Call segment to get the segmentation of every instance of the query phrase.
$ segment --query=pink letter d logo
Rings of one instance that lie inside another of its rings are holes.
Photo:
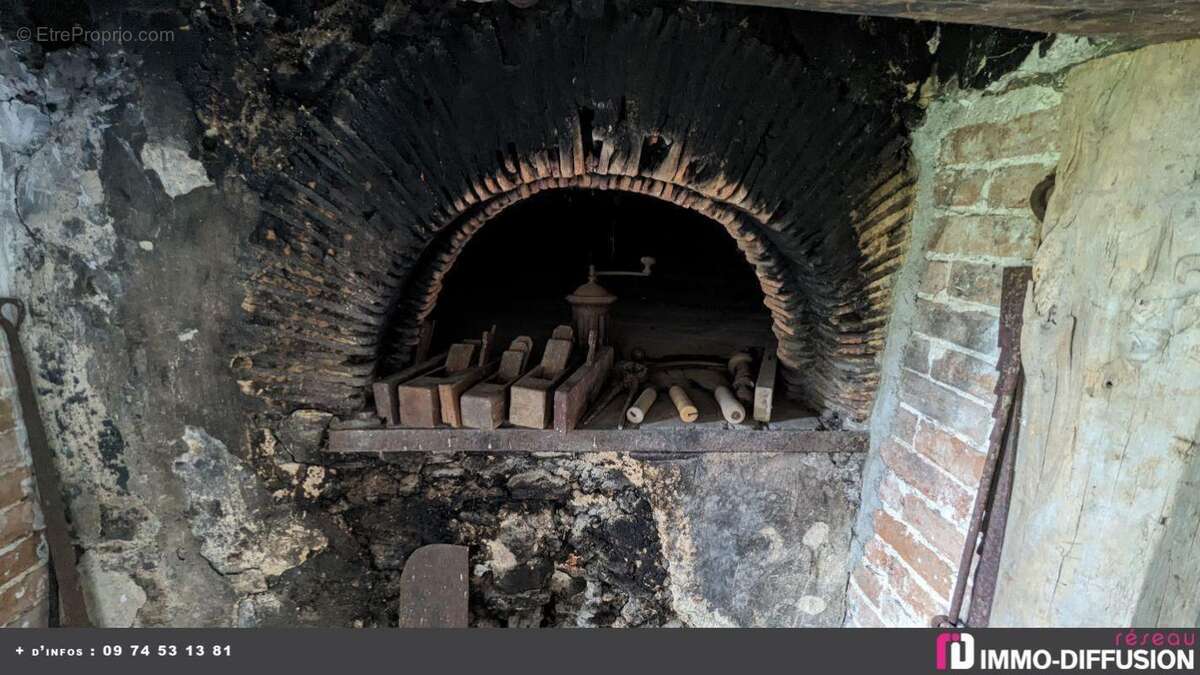
[[[962,633],[940,633],[936,641],[936,669],[940,671],[949,670],[961,670],[970,669],[974,664],[974,640],[970,634]]]

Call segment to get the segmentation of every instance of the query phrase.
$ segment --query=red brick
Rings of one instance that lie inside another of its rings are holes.
[[[918,410],[925,416],[932,419],[970,439],[978,447],[984,447],[992,426],[991,409],[971,400],[960,394],[909,371],[901,371],[902,401]]]
[[[12,400],[8,395],[0,395],[0,433],[6,432],[12,430],[15,426],[14,408]]]
[[[1026,218],[1014,216],[970,215],[953,215],[940,218],[935,222],[935,231],[930,250],[935,253],[954,255],[1031,260],[1038,246],[1040,227],[1031,214]]]
[[[5,510],[0,512],[0,547],[6,546],[11,543],[26,536],[33,531],[34,517],[31,501],[25,500]]]
[[[948,305],[919,298],[917,302],[917,310],[915,326],[918,331],[927,335],[943,339],[970,350],[985,354],[989,354],[998,351],[998,317],[983,311],[956,308]]]
[[[929,261],[922,276],[919,291],[928,295],[935,296],[947,289],[949,283],[951,263],[939,261]]]
[[[893,625],[901,625],[928,626],[932,617],[944,613],[948,608],[942,606],[942,602],[920,586],[909,569],[899,562],[897,558],[883,546],[882,541],[877,537],[869,542],[863,551],[868,564],[880,571],[887,579],[892,592],[882,598],[880,606],[884,620]]]
[[[919,424],[915,439],[914,448],[918,453],[952,475],[966,485],[975,486],[979,481],[984,463],[985,455],[961,440],[928,423]]]
[[[40,536],[29,536],[4,553],[0,555],[0,587],[10,580],[18,576],[25,571],[36,566],[41,562],[37,555],[37,548],[40,540]]]
[[[998,374],[996,366],[958,351],[947,349],[933,357],[930,374],[933,379],[970,394],[985,401],[993,400]]]
[[[892,436],[910,445],[915,438],[918,421],[916,415],[903,408],[898,408],[893,419],[892,426]]]
[[[988,190],[987,202],[989,206],[1018,209],[1027,208],[1032,214],[1031,199],[1034,188],[1055,170],[1040,164],[1031,164],[1005,167],[995,172]]]
[[[903,521],[922,535],[947,560],[954,562],[959,560],[962,551],[965,535],[952,523],[935,511],[919,496],[912,494],[905,494],[897,487],[895,475],[890,475],[881,483],[880,490],[881,500],[888,509],[899,514]]]
[[[48,575],[46,566],[42,566],[20,578],[10,581],[10,585],[0,590],[0,625],[7,625],[24,616],[45,602],[47,595]]]
[[[988,177],[988,173],[983,171],[941,170],[936,176],[934,188],[934,198],[936,206],[949,207],[965,207],[978,203],[982,197],[984,185]]]
[[[875,535],[895,550],[906,563],[921,576],[930,587],[944,596],[949,596],[954,582],[954,572],[950,565],[940,558],[934,550],[924,543],[916,539],[913,532],[905,525],[883,510],[878,510],[875,515]]]
[[[18,438],[15,430],[8,430],[10,431],[0,432],[0,471],[6,471],[15,467],[23,466],[27,464],[25,457],[18,444]]]
[[[1057,151],[1057,141],[1059,109],[1052,108],[1020,116],[1004,123],[983,123],[962,127],[949,134],[943,141],[941,159],[944,164],[958,164],[974,162],[985,162]]]
[[[955,262],[950,270],[947,291],[951,296],[976,303],[985,304],[998,307],[1000,300],[1002,273],[1002,268],[992,265],[984,265],[961,262]]]
[[[929,374],[929,366],[930,346],[928,340],[917,335],[912,335],[905,346],[902,361],[903,366],[923,374]]]
[[[6,628],[44,628],[48,627],[49,612],[49,601],[37,602],[36,606],[17,617],[7,624],[2,627]]]
[[[847,602],[850,609],[849,613],[855,624],[860,627],[876,628],[889,627],[867,601],[859,591],[851,587],[848,593]]]
[[[973,504],[973,495],[946,477],[930,464],[915,453],[888,438],[881,446],[881,454],[885,462],[900,480],[936,504],[944,505],[951,509],[957,519],[964,520],[968,518]]]
[[[11,469],[6,472],[0,472],[0,510],[11,505],[24,498],[24,489],[21,484],[32,475],[27,468],[19,468],[17,469]]]
[[[878,606],[882,596],[881,583],[879,577],[872,571],[860,564],[855,570],[852,576],[864,596],[873,604]]]

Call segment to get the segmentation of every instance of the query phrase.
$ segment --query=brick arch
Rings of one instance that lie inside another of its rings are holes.
[[[284,409],[314,407],[345,414],[359,409],[385,354],[405,356],[418,320],[437,298],[429,282],[445,272],[474,230],[503,207],[542,189],[589,186],[644,193],[693,209],[725,225],[756,268],[773,319],[790,392],[823,411],[857,422],[869,416],[891,301],[890,281],[907,246],[912,194],[906,136],[891,105],[854,99],[838,77],[740,34],[738,27],[715,20],[700,23],[663,8],[616,18],[577,16],[567,7],[544,17],[556,39],[547,40],[541,24],[505,29],[483,23],[449,33],[421,49],[374,51],[327,109],[302,111],[286,161],[267,177],[249,274],[236,365],[244,390]],[[630,71],[631,54],[648,66]]]
[[[773,329],[781,344],[780,355],[784,368],[803,367],[792,344],[803,344],[803,337],[796,334],[803,321],[801,307],[789,299],[803,297],[786,261],[758,231],[759,223],[751,216],[735,208],[689,189],[649,177],[584,174],[537,179],[518,185],[479,204],[447,228],[428,254],[428,263],[419,268],[404,289],[393,313],[398,324],[388,339],[394,341],[394,351],[385,361],[394,369],[410,361],[412,352],[418,340],[418,328],[436,306],[443,281],[472,237],[489,222],[509,207],[544,191],[575,188],[629,192],[653,197],[700,214],[720,224],[735,241],[754,271],[763,294],[763,303],[772,316]]]

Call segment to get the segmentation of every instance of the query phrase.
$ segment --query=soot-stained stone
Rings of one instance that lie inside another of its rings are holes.
[[[536,469],[511,476],[506,484],[513,499],[521,500],[532,499],[546,499],[556,501],[561,501],[570,495],[570,487],[567,480],[561,477],[555,476],[544,470]]]
[[[321,463],[320,450],[326,430],[334,415],[323,411],[302,409],[291,413],[277,426],[277,434],[285,452],[297,463]]]
[[[124,462],[123,454],[126,447],[124,440],[118,428],[112,420],[104,420],[98,441],[99,451],[106,467],[115,473],[117,486],[123,490],[128,490],[129,471]]]
[[[369,554],[372,568],[382,581],[370,589],[371,617],[393,621],[399,586],[387,576],[398,573],[411,551],[430,542],[469,545],[472,624],[482,626],[601,625],[664,625],[674,621],[652,510],[646,491],[629,480],[621,463],[597,458],[466,455],[429,455],[397,465],[378,462],[335,465],[339,487],[324,497]]]

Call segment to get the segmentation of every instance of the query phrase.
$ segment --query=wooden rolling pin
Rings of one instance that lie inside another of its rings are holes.
[[[737,399],[723,377],[719,373],[706,370],[690,370],[686,372],[688,378],[697,385],[713,393],[725,420],[732,424],[741,424],[745,419],[746,415],[745,408]]]
[[[652,380],[657,387],[666,389],[681,421],[691,424],[698,419],[698,409],[682,385],[686,383],[687,379],[680,370],[663,370],[653,373]]]
[[[680,420],[689,424],[695,422],[698,418],[698,409],[694,404],[683,387],[678,385],[672,385],[668,390],[669,395],[672,402],[675,406]]]
[[[657,399],[657,389],[652,386],[644,389],[626,413],[626,418],[630,423],[639,424],[644,420],[646,415],[654,403]]]

